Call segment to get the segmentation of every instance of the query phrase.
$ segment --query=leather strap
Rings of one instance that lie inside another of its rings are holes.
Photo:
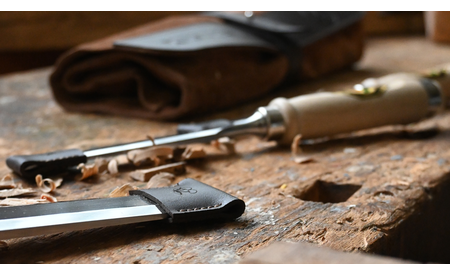
[[[248,27],[248,30],[261,31],[281,35],[283,35],[297,45],[301,47],[312,43],[352,24],[358,21],[364,16],[365,12],[351,11],[337,11],[325,12],[303,11],[275,11],[271,12],[266,12],[249,17],[242,13],[216,12],[205,13],[208,15],[224,19],[227,22],[242,26]]]
[[[311,44],[358,21],[364,16],[364,12],[343,12],[339,11],[327,12],[301,11],[273,11],[271,12],[265,12],[257,15],[247,16],[243,13],[215,12],[206,13],[208,15],[223,19],[229,24],[239,26],[248,32],[257,36],[264,40],[271,42],[274,46],[288,57],[289,67],[287,78],[295,78],[298,74],[301,57],[301,48]]]
[[[275,50],[275,48],[269,43],[236,27],[212,22],[205,22],[181,27],[145,35],[114,41],[114,47],[119,48],[163,51],[172,52],[179,52],[196,51],[221,47],[237,47],[241,46],[254,47],[262,47]]]
[[[139,195],[147,199],[158,207],[162,212],[167,213],[170,217],[169,222],[181,222],[211,219],[234,219],[242,215],[245,209],[245,203],[241,200],[226,193],[196,180],[187,178],[179,182],[177,185],[169,187],[129,191],[130,195]]]

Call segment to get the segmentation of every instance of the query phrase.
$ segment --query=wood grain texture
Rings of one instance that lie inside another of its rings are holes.
[[[435,135],[422,140],[406,135],[401,127],[393,126],[359,132],[314,144],[302,146],[303,153],[311,156],[315,161],[299,164],[294,162],[289,148],[281,148],[253,137],[236,140],[236,155],[217,155],[186,164],[186,174],[176,177],[175,181],[190,177],[209,184],[244,200],[248,207],[242,217],[233,222],[196,223],[177,225],[155,222],[8,240],[8,247],[0,250],[0,263],[237,263],[251,253],[269,246],[275,242],[307,242],[345,252],[370,252],[424,262],[450,262],[448,251],[450,241],[446,234],[450,228],[448,195],[450,191],[450,111],[409,127],[417,131],[437,127],[441,130]],[[175,133],[176,124],[107,116],[66,113],[52,100],[47,81],[50,71],[46,69],[23,74],[12,75],[0,78],[0,176],[9,173],[4,161],[9,155],[38,153],[67,148],[88,148],[143,139],[149,134],[154,137]],[[269,96],[245,105],[199,118],[186,118],[186,122],[222,118],[234,119],[250,115],[259,106],[265,105],[275,96],[290,97],[322,89],[332,91],[346,88],[368,77],[376,77],[395,72],[421,70],[450,60],[450,48],[432,43],[421,37],[368,39],[365,57],[356,68],[292,87],[280,89]],[[65,200],[107,197],[114,188],[132,181],[127,171],[116,176],[104,175],[83,181],[66,180],[54,195],[61,201]],[[353,194],[340,197],[332,203],[320,197],[305,197],[306,191],[326,193],[344,185],[355,188]],[[133,183],[140,188],[146,183]]]
[[[263,249],[250,254],[241,260],[240,263],[247,264],[401,264],[414,263],[399,259],[384,257],[372,254],[352,253],[342,252],[324,247],[317,246],[304,242],[291,243],[283,242],[275,242]]]

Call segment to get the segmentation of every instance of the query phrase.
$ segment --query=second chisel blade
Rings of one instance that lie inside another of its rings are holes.
[[[138,196],[129,196],[126,197],[72,201],[44,204],[22,206],[6,207],[0,208],[0,240],[21,237],[48,234],[110,226],[165,219],[168,215],[163,213],[154,205],[150,204],[145,200]]]

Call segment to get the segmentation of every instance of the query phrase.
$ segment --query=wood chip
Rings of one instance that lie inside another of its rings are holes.
[[[140,150],[135,150],[128,152],[127,156],[130,161],[136,166],[138,166],[145,163],[152,162],[156,163],[159,165],[163,160],[170,159],[173,157],[173,148],[171,147],[153,147],[149,148]]]
[[[57,179],[55,180],[48,178],[43,179],[42,176],[43,175],[38,174],[35,178],[36,183],[38,187],[42,192],[47,193],[53,192],[54,190],[60,186],[62,182],[62,178]]]
[[[108,169],[108,161],[106,159],[100,158],[96,158],[94,161],[98,169],[98,173],[100,174],[107,171]]]
[[[4,198],[20,196],[26,196],[30,195],[35,194],[35,190],[34,189],[26,188],[27,189],[20,188],[16,188],[14,189],[10,189],[0,190],[0,198]]]
[[[299,145],[301,141],[302,136],[301,134],[297,134],[294,138],[292,143],[291,146],[291,152],[293,156],[297,156],[297,155],[299,151],[301,152]]]
[[[130,177],[136,180],[144,182],[149,181],[151,177],[161,172],[168,172],[177,175],[184,173],[186,170],[185,166],[185,162],[177,162],[179,163],[174,163],[160,166],[149,169],[143,170],[137,170],[133,172],[130,173]]]
[[[49,202],[53,203],[57,202],[57,199],[54,197],[50,195],[46,194],[42,194],[40,198],[41,199],[47,200]]]
[[[206,153],[203,148],[204,147],[198,146],[188,146],[184,152],[183,151],[182,158],[184,160],[189,160],[202,158],[206,157]]]
[[[147,135],[147,139],[151,140],[153,144],[154,146],[155,144],[155,142],[153,137],[149,135]]]
[[[9,174],[5,175],[0,181],[0,182],[13,181],[13,179],[11,175]]]
[[[114,158],[116,161],[118,166],[122,166],[131,164],[130,163],[130,159],[129,161],[127,154],[121,154],[123,155],[119,155]]]
[[[153,176],[149,181],[146,186],[147,189],[157,187],[163,187],[171,185],[174,179],[175,179],[175,175],[171,173],[166,172],[162,172]]]
[[[113,198],[116,197],[121,197],[128,196],[129,194],[128,192],[131,190],[137,190],[138,188],[127,183],[121,186],[114,189],[109,195],[109,197]]]
[[[301,164],[312,162],[314,161],[314,158],[310,157],[312,156],[303,155],[299,155],[302,151],[300,147],[301,140],[302,136],[301,134],[297,134],[294,138],[292,143],[291,146],[291,153],[293,157],[294,162]]]
[[[118,173],[118,163],[116,159],[112,159],[108,164],[108,172],[112,175],[114,175]]]
[[[211,142],[211,145],[220,150],[226,152],[230,154],[234,154],[235,152],[235,141],[231,139],[228,137],[222,137],[218,139]]]
[[[295,157],[294,158],[294,162],[295,162],[299,164],[313,162],[314,160],[315,159],[309,156],[297,156]]]
[[[12,189],[17,188],[17,185],[15,184],[13,179],[10,174],[5,175],[0,181],[0,190],[3,189]]]
[[[87,165],[83,163],[82,163],[77,166],[78,167],[76,168],[81,170],[81,175],[79,175],[76,179],[79,181],[93,176],[98,174],[100,172],[96,163]]]
[[[48,203],[50,202],[46,199],[36,199],[16,198],[5,198],[7,199],[0,200],[0,206],[16,206],[27,205],[44,203]]]
[[[115,174],[119,173],[119,167],[121,166],[125,166],[130,165],[130,161],[125,153],[124,155],[119,155],[117,156],[113,159],[108,162],[107,167],[107,172],[112,175],[117,175]]]

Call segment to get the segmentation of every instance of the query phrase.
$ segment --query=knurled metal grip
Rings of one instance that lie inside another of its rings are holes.
[[[200,182],[193,179],[187,178],[175,185],[170,187],[148,189],[146,190],[137,190],[129,191],[130,195],[138,195],[147,199],[154,204],[164,213],[169,214],[169,222],[183,222],[210,219],[227,219],[232,220],[242,215],[245,210],[245,203],[241,200],[222,191]]]
[[[17,155],[7,158],[6,162],[7,166],[17,174],[25,178],[34,178],[37,174],[41,174],[43,176],[60,174],[66,172],[69,167],[77,166],[81,163],[87,163],[87,158],[83,152],[83,151],[76,149],[69,149],[42,154],[28,155]]]

